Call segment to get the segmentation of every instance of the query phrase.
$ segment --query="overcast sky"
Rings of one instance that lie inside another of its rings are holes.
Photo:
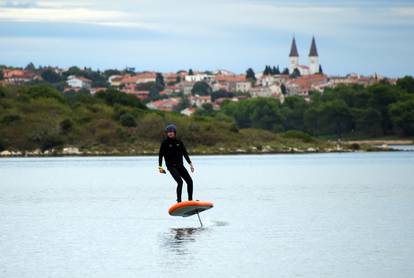
[[[32,61],[35,65],[88,66],[99,69],[133,67],[137,70],[174,71],[191,68],[203,70],[226,69],[243,73],[249,66],[260,72],[266,64],[278,65],[282,68],[288,65],[288,57],[292,36],[296,37],[301,64],[307,64],[311,38],[315,36],[322,67],[327,74],[333,75],[354,72],[365,74],[379,73],[390,76],[414,75],[414,1],[351,1],[338,1],[308,0],[304,1],[228,0],[118,0],[83,1],[79,0],[43,1],[0,1],[0,64],[22,66]]]

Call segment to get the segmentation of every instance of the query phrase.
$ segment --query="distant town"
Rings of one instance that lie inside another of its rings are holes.
[[[266,65],[262,72],[255,72],[250,68],[243,74],[237,74],[227,70],[201,71],[190,69],[163,73],[151,71],[136,72],[134,67],[121,70],[112,69],[103,71],[95,71],[89,68],[79,68],[75,66],[66,69],[57,67],[37,67],[31,63],[24,68],[0,66],[0,84],[6,84],[17,85],[49,82],[64,93],[83,92],[93,94],[110,89],[114,89],[137,97],[150,109],[179,112],[185,115],[190,115],[199,109],[210,109],[219,110],[222,103],[227,100],[236,102],[242,99],[260,97],[270,97],[278,99],[283,103],[285,96],[302,95],[306,100],[312,90],[322,92],[327,88],[332,88],[342,84],[368,86],[383,81],[394,85],[398,79],[388,78],[375,74],[366,77],[352,72],[345,76],[331,76],[324,72],[320,63],[315,37],[311,40],[307,65],[300,64],[298,51],[295,38],[292,39],[289,55],[290,64],[285,67]]]

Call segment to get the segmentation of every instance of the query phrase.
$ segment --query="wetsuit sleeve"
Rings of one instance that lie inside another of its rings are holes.
[[[191,160],[190,159],[187,151],[185,146],[183,142],[181,142],[183,154],[184,157],[189,164],[191,164]]]
[[[162,143],[161,144],[159,152],[159,166],[162,166],[162,161],[164,154],[164,142]]]

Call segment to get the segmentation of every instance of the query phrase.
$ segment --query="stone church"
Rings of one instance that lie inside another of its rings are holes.
[[[289,56],[290,62],[289,69],[289,73],[292,74],[296,68],[297,69],[298,69],[301,75],[308,75],[312,74],[319,73],[320,67],[318,54],[315,39],[313,36],[312,40],[308,57],[309,57],[309,64],[308,66],[299,64],[299,56],[297,48],[296,43],[295,37],[293,37],[291,48]]]

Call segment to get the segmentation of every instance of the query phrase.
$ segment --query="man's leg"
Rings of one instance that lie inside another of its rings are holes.
[[[181,199],[182,193],[182,187],[183,183],[182,179],[180,175],[180,172],[174,167],[170,167],[172,168],[168,169],[170,173],[174,179],[177,183],[177,187],[176,191],[177,195],[177,202],[181,202],[182,198]]]
[[[191,200],[193,199],[193,181],[191,177],[188,172],[184,166],[181,166],[177,168],[181,176],[185,181],[187,183],[187,187],[188,199]]]

